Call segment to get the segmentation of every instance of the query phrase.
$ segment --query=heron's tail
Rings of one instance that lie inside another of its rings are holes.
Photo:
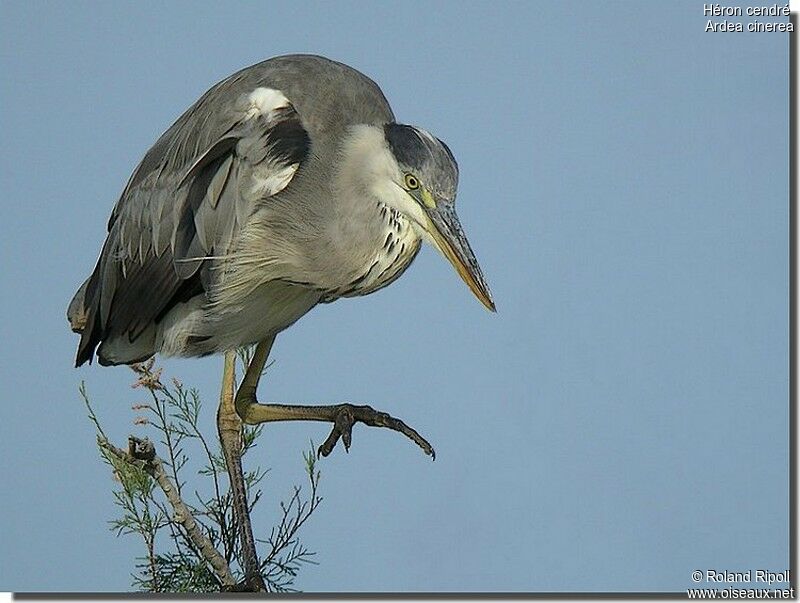
[[[85,295],[89,279],[86,279],[73,297],[67,309],[67,317],[73,332],[79,333],[83,333],[87,319],[87,313],[84,304]]]

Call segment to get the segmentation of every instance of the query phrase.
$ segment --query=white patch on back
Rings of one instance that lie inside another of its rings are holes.
[[[269,116],[270,112],[289,106],[289,101],[281,91],[270,88],[260,87],[253,90],[248,96],[247,118],[253,118],[259,116]]]

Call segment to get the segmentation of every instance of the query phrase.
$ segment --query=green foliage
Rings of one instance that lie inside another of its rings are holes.
[[[133,422],[153,430],[157,436],[163,468],[205,536],[228,564],[235,579],[241,582],[243,573],[231,494],[227,482],[227,470],[216,433],[211,443],[199,428],[202,403],[197,390],[185,387],[178,379],[172,379],[168,387],[161,382],[161,370],[153,370],[151,362],[134,368],[138,376],[135,386],[149,391],[149,402],[132,407],[143,414]],[[212,592],[222,590],[222,583],[191,537],[154,479],[141,462],[115,454],[88,399],[84,384],[80,385],[80,391],[96,429],[101,457],[110,465],[118,485],[112,494],[121,514],[110,522],[110,527],[118,536],[138,534],[145,546],[145,554],[137,558],[131,584],[143,592]],[[311,451],[303,454],[310,493],[304,498],[301,487],[295,486],[288,500],[280,503],[280,519],[267,538],[257,540],[263,547],[261,570],[269,591],[293,593],[295,580],[303,564],[314,563],[313,554],[300,541],[297,533],[322,500],[317,494],[320,474],[315,465],[316,458],[312,442]],[[261,501],[262,493],[259,485],[268,472],[258,467],[244,474],[250,511]],[[242,455],[255,447],[264,426],[244,427],[242,434]]]

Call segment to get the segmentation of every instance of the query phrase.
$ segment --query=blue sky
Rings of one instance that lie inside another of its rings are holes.
[[[431,440],[439,454],[434,464],[396,434],[357,427],[350,455],[340,450],[321,462],[323,503],[302,534],[320,564],[303,569],[296,585],[307,591],[677,591],[691,586],[692,569],[785,570],[788,564],[788,35],[704,33],[703,2],[628,2],[388,3],[71,3],[5,2],[0,5],[2,257],[0,476],[0,590],[126,591],[138,541],[113,536],[105,522],[114,516],[109,472],[100,462],[76,387],[84,379],[104,425],[119,443],[134,432],[132,404],[143,400],[126,368],[72,367],[76,341],[63,316],[69,298],[94,265],[112,206],[141,156],[174,119],[211,85],[241,67],[287,52],[316,52],[352,65],[378,81],[401,121],[425,127],[447,142],[460,164],[459,213],[495,296],[498,314],[485,312],[444,259],[427,247],[400,281],[377,294],[317,308],[278,338],[260,398],[277,402],[367,402],[408,420]],[[279,498],[303,480],[301,451],[328,434],[319,424],[270,425],[251,460],[271,469],[255,530],[268,531]],[[207,402],[204,426],[211,434],[221,358],[165,361],[166,370],[200,389]]]

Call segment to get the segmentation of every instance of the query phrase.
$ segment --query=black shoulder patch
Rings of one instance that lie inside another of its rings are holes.
[[[277,158],[289,164],[300,163],[306,158],[309,152],[311,143],[308,133],[294,109],[286,109],[287,115],[281,115],[276,124],[269,129],[268,140],[271,150]]]

